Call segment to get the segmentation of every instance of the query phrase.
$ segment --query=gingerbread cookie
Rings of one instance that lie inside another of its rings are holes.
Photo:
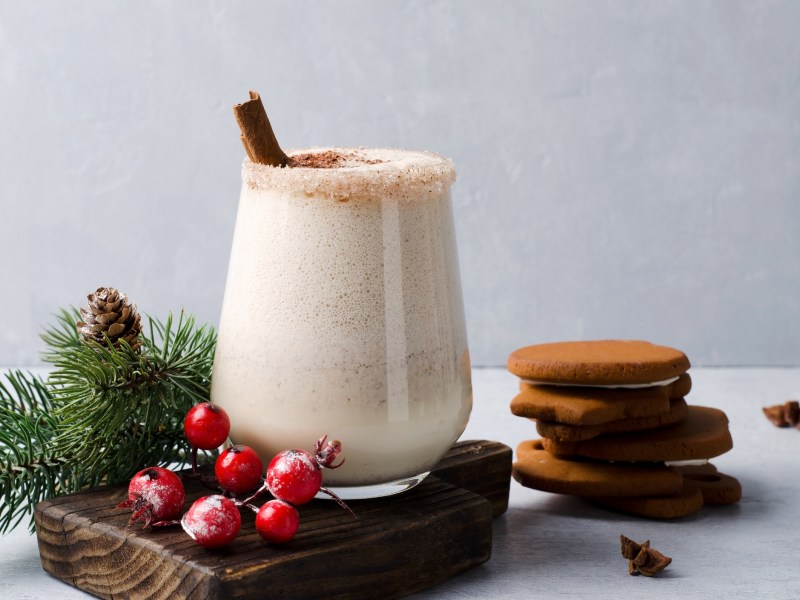
[[[740,482],[733,477],[717,471],[714,466],[709,463],[705,465],[690,465],[673,467],[683,475],[684,479],[699,489],[703,497],[704,505],[727,505],[736,503],[740,500],[742,491]]]
[[[682,475],[699,476],[705,476],[714,474],[718,472],[716,466],[711,463],[702,460],[682,461],[673,461],[668,464],[680,471]]]
[[[595,504],[621,512],[656,519],[671,519],[683,517],[693,514],[703,507],[704,501],[701,491],[691,483],[685,482],[683,488],[677,494],[660,496],[644,497],[590,497],[584,498]]]
[[[670,399],[683,398],[688,395],[692,387],[692,381],[690,376],[687,372],[681,375],[673,382],[669,386]]]
[[[541,436],[559,441],[580,441],[590,439],[604,434],[623,433],[653,429],[680,422],[688,413],[688,406],[683,397],[670,401],[670,409],[665,413],[647,417],[627,418],[595,425],[574,425],[552,421],[546,421],[540,420],[536,422],[537,431]]]
[[[519,377],[543,383],[582,385],[614,385],[645,384],[663,381],[678,376],[690,368],[689,360],[683,352],[669,347],[655,345],[645,341],[617,340],[565,342],[542,344],[521,348],[511,353],[507,365],[508,370]]]
[[[636,389],[542,385],[521,384],[521,391],[512,401],[510,407],[513,415],[547,421],[554,421],[575,425],[594,425],[629,418],[638,418],[664,414],[670,411],[670,399],[683,396],[691,387],[691,378],[685,374],[669,385],[653,386]]]
[[[515,479],[524,486],[548,492],[584,496],[612,496],[616,497],[635,496],[658,496],[678,493],[683,487],[683,477],[678,471],[662,464],[650,464],[644,465],[561,459],[544,450],[540,439],[521,442],[517,449],[517,459],[513,466],[512,474]]]
[[[574,442],[562,442],[545,438],[543,442],[544,448],[558,456],[579,456],[601,460],[626,461],[675,461],[712,458],[726,452],[732,448],[732,441],[728,428],[728,420],[724,412],[717,409],[697,406],[690,406],[686,417],[678,423],[650,431],[599,436],[591,439]]]
[[[728,505],[738,502],[741,497],[741,486],[737,479],[723,473],[719,473],[712,464],[701,465],[681,466],[673,467],[684,475],[684,486],[679,494],[670,496],[609,498],[610,497],[594,497],[585,499],[602,506],[634,515],[660,519],[671,519],[690,515],[705,505]]]

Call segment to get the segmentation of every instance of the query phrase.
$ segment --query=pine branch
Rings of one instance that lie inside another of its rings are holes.
[[[49,413],[51,398],[44,382],[33,374],[14,371],[4,375],[5,382],[0,379],[0,420],[3,426],[0,430],[0,487],[3,493],[3,502],[0,506],[0,533],[14,528],[27,516],[32,515],[32,509],[36,502],[75,489],[68,470],[63,468],[62,462],[50,451],[49,444],[57,429],[57,420]],[[32,531],[32,519],[29,525]]]
[[[149,318],[156,339],[144,337],[143,352],[136,353],[123,341],[118,348],[89,344],[63,350],[55,362],[56,369],[49,378],[56,413],[61,425],[61,434],[52,442],[61,456],[69,457],[69,465],[93,475],[89,481],[94,484],[100,477],[111,482],[129,478],[139,465],[157,464],[180,458],[180,451],[188,450],[182,434],[183,417],[193,404],[208,400],[215,334],[208,326],[195,329],[194,318],[181,315],[176,325],[170,314],[165,324]]]
[[[54,363],[58,360],[60,353],[65,350],[80,347],[80,337],[76,325],[80,320],[80,314],[77,308],[73,307],[67,309],[61,309],[59,313],[55,315],[57,320],[56,324],[45,330],[40,337],[48,347],[48,351],[41,354],[42,358],[45,362]]]
[[[32,509],[35,502],[86,487],[126,481],[137,471],[147,466],[185,463],[190,451],[183,433],[183,420],[191,405],[209,400],[211,369],[217,334],[210,326],[197,327],[194,318],[181,313],[176,322],[170,314],[164,323],[149,317],[150,336],[142,334],[142,351],[135,351],[123,340],[116,346],[83,341],[77,332],[78,311],[74,308],[60,311],[56,324],[41,335],[48,347],[42,357],[55,366],[47,381],[18,372],[6,374],[6,383],[0,382],[0,534],[13,529]]]

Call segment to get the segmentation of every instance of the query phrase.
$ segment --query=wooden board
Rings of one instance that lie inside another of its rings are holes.
[[[36,505],[35,520],[42,565],[49,574],[103,599],[275,599],[323,598],[330,599],[395,598],[423,590],[483,562],[491,556],[491,517],[506,511],[511,468],[511,449],[497,442],[477,441],[456,444],[430,477],[410,492],[391,497],[349,503],[360,519],[354,520],[331,501],[315,501],[300,508],[301,526],[297,536],[286,546],[271,546],[261,541],[254,529],[254,513],[245,509],[241,535],[228,547],[212,551],[196,545],[179,527],[151,530],[127,523],[129,513],[114,507],[127,496],[127,486],[115,486],[53,499]],[[210,492],[195,481],[187,480],[187,498],[189,502]]]

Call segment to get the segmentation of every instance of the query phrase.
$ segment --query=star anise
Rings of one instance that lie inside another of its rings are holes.
[[[795,426],[800,428],[800,403],[796,400],[787,400],[784,404],[765,407],[762,410],[769,420],[777,427],[784,427]]]
[[[672,560],[671,558],[650,547],[650,539],[640,544],[621,534],[620,539],[622,556],[629,560],[628,570],[630,575],[636,575],[641,574],[650,577],[654,576],[668,566]]]

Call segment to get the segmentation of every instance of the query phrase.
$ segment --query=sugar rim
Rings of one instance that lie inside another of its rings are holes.
[[[292,149],[287,153],[290,157],[308,153],[314,154],[329,151],[355,155],[356,161],[345,161],[345,165],[331,168],[302,167],[289,167],[283,168],[255,163],[246,158],[242,165],[242,181],[253,189],[297,191],[310,195],[321,196],[341,201],[353,198],[395,197],[406,198],[417,197],[424,194],[440,194],[448,190],[456,178],[455,166],[451,160],[433,152],[385,148],[343,147]],[[378,164],[358,161],[382,160]]]

